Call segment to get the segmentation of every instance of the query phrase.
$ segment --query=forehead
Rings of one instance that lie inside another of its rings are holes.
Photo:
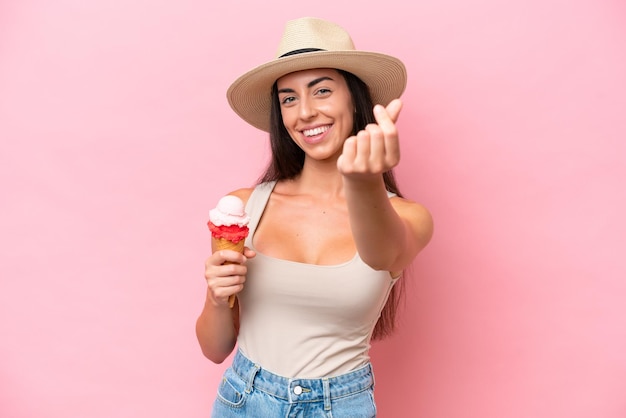
[[[318,68],[314,69],[311,69],[293,72],[281,77],[277,80],[277,86],[280,88],[288,85],[297,84],[305,84],[313,80],[324,77],[328,77],[337,82],[345,82],[343,77],[337,70],[328,68]]]

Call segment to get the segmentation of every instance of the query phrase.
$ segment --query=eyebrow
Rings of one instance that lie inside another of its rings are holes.
[[[323,81],[330,80],[330,81],[334,81],[331,77],[325,76],[317,78],[311,81],[307,84],[307,88],[311,88],[316,85]],[[294,91],[293,89],[289,88],[286,88],[278,90],[278,93],[293,93]]]

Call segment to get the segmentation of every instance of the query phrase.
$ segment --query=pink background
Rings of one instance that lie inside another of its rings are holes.
[[[0,416],[10,418],[207,417],[222,368],[204,359],[195,340],[194,323],[204,300],[203,262],[209,251],[208,210],[224,192],[253,183],[269,156],[264,134],[242,123],[230,110],[224,96],[227,86],[238,74],[272,57],[285,21],[308,14],[337,21],[350,30],[359,48],[384,51],[402,58],[409,69],[409,84],[400,123],[404,158],[398,171],[403,192],[430,208],[436,221],[436,237],[413,265],[400,332],[373,348],[380,416],[444,418],[616,418],[626,416],[626,256],[626,121],[626,8],[621,0],[429,1],[318,1],[314,5],[281,0],[272,2],[142,1],[21,0],[0,2],[0,213]]]

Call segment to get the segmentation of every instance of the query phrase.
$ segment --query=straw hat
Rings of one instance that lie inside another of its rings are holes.
[[[385,54],[356,50],[349,34],[341,27],[331,22],[315,18],[306,17],[287,22],[275,59],[259,66],[247,72],[234,81],[227,91],[227,97],[230,105],[239,116],[253,126],[269,132],[271,100],[271,88],[277,79],[291,72],[316,68],[332,68],[347,71],[359,77],[369,88],[374,103],[385,105],[402,94],[405,88],[407,75],[404,64],[398,59]]]

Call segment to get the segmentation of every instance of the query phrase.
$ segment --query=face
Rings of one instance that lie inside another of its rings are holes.
[[[344,141],[352,134],[354,107],[349,89],[343,76],[337,71],[333,69],[312,69],[288,74],[277,80],[277,87],[283,123],[291,137],[304,151],[306,155],[315,159],[337,158],[341,153]]]

